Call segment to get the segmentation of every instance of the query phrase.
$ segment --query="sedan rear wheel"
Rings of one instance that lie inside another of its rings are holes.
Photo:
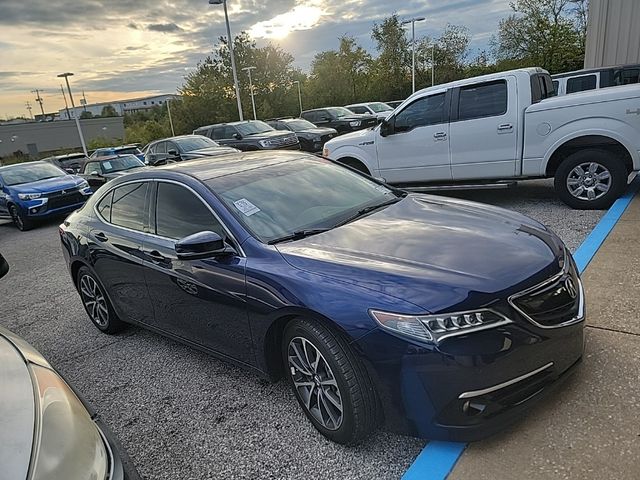
[[[83,305],[89,317],[96,327],[103,332],[109,334],[119,332],[125,325],[117,318],[109,300],[100,284],[88,268],[82,267],[79,272],[77,285]]]
[[[290,385],[306,415],[318,431],[331,440],[343,444],[352,445],[363,441],[378,425],[380,416],[378,402],[374,387],[364,366],[342,335],[332,329],[318,323],[300,318],[291,321],[286,327],[283,338],[282,353]]]

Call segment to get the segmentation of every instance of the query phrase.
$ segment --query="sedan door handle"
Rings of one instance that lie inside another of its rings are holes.
[[[98,232],[94,234],[94,238],[99,241],[101,242],[105,242],[108,241],[108,237],[102,232]]]
[[[156,250],[155,250],[148,252],[148,256],[153,260],[159,262],[165,262],[167,261],[167,257],[163,256],[161,253]]]
[[[497,128],[497,130],[502,132],[506,131],[510,131],[513,129],[513,125],[509,123],[505,123],[507,124],[500,124]]]
[[[437,140],[446,138],[447,137],[447,133],[445,132],[437,132],[433,134],[433,138]]]

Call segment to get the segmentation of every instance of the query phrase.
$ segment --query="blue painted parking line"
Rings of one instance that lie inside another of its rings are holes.
[[[468,444],[461,443],[433,441],[428,443],[402,477],[402,480],[445,480],[453,469]],[[618,199],[614,203],[582,243],[573,256],[579,271],[582,273],[615,226],[633,199],[640,189],[640,174],[631,183],[624,195]]]

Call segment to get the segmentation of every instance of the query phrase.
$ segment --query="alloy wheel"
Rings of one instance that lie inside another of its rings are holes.
[[[581,200],[590,201],[596,200],[607,194],[612,184],[612,177],[610,171],[600,163],[594,162],[585,162],[574,167],[569,174],[566,181],[567,187],[572,196]]]
[[[13,206],[11,206],[10,210],[10,214],[12,218],[13,221],[19,230],[23,230],[24,228],[24,222],[17,209],[17,207]]]
[[[336,430],[341,426],[343,419],[343,406],[342,397],[335,377],[328,363],[318,349],[308,340],[302,337],[295,337],[290,342],[288,348],[288,361],[293,384],[305,407],[312,417],[325,428],[329,430]]]
[[[109,312],[106,299],[95,279],[89,275],[83,275],[80,280],[80,291],[83,303],[90,317],[94,323],[100,327],[106,327],[109,322]]]

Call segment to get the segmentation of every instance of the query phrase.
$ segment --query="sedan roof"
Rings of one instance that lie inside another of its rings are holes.
[[[159,167],[153,170],[163,170],[187,174],[197,178],[202,181],[248,170],[300,159],[315,159],[319,157],[298,151],[284,151],[283,150],[270,152],[266,151],[230,153],[184,162],[179,162]]]

